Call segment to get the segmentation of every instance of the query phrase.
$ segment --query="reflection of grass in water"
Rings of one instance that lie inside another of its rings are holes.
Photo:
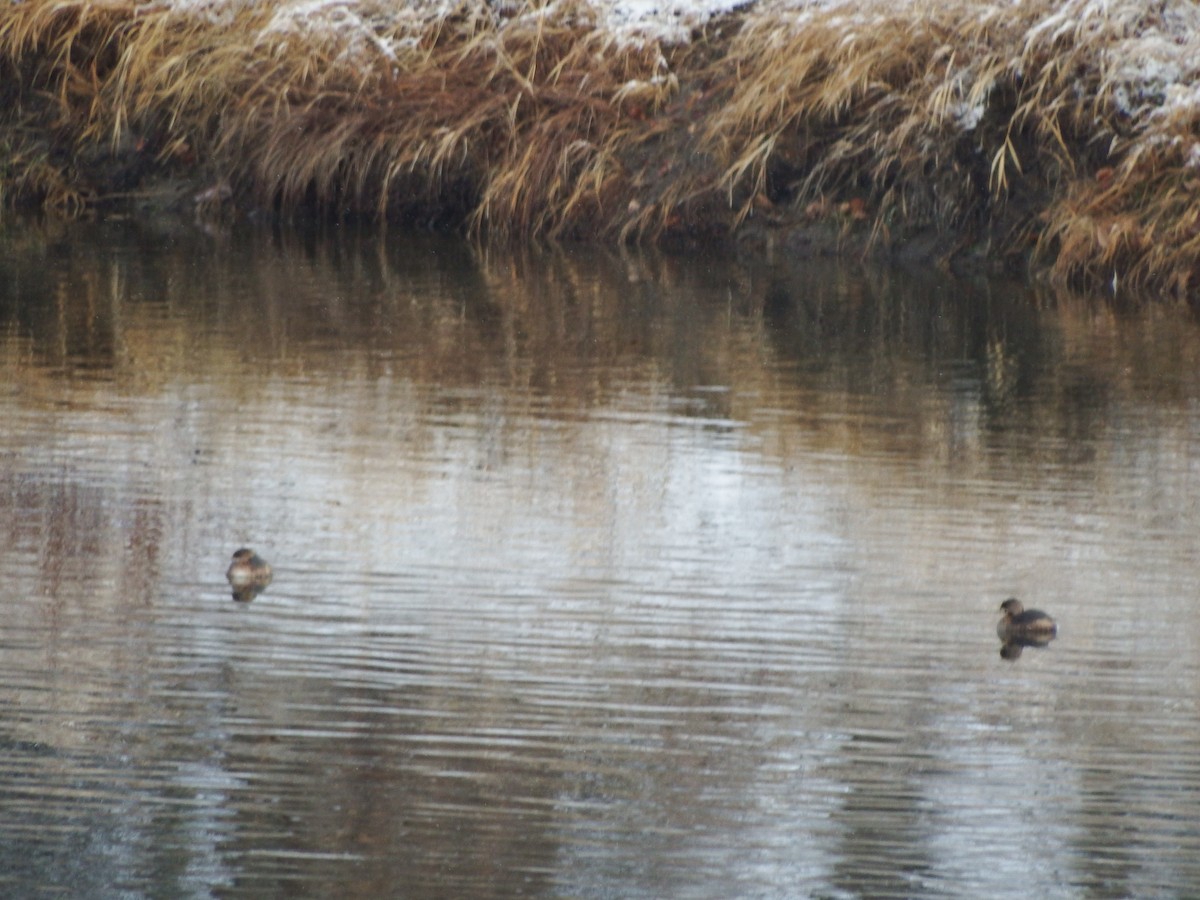
[[[397,9],[351,4],[325,8],[317,22],[273,4],[181,9],[75,0],[56,4],[9,4],[0,9],[0,57],[8,109],[3,192],[74,211],[95,195],[162,167],[219,189],[203,195],[208,204],[250,199],[287,213],[313,205],[333,215],[385,216],[463,224],[492,236],[605,234],[650,238],[673,232],[720,231],[755,217],[799,225],[811,220],[887,244],[928,228],[1003,255],[1035,251],[1061,280],[1152,285],[1185,294],[1193,290],[1200,245],[1200,212],[1192,201],[1198,106],[1181,89],[1196,72],[1196,11],[1186,4],[1153,7],[1127,0],[1097,10],[1084,2],[990,6],[959,0],[940,4],[861,2],[849,7],[742,12],[712,26],[689,47],[623,42],[601,30],[585,4],[511,10],[466,4],[444,19],[425,19],[406,5]],[[125,161],[103,189],[88,183],[103,152]]]

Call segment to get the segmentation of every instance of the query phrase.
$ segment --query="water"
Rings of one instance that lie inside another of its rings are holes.
[[[931,274],[588,251],[483,252],[449,240],[402,236],[157,232],[119,224],[62,227],[10,222],[0,230],[0,569],[6,611],[0,653],[0,892],[17,896],[1172,897],[1200,888],[1200,615],[1195,576],[1200,524],[1200,328],[1179,309],[1124,312],[1093,303],[1053,303],[1016,285],[951,281]],[[1000,602],[1014,593],[1058,618],[1059,638],[1005,661],[994,631]],[[252,603],[233,602],[223,576],[231,552],[248,544],[274,564],[275,583]]]

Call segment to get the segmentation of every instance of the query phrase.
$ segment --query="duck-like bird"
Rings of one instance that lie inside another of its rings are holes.
[[[249,601],[263,591],[271,582],[273,575],[270,565],[249,548],[240,548],[233,555],[231,563],[225,575],[233,590],[233,596],[235,600]]]
[[[1043,643],[1054,637],[1057,631],[1057,626],[1054,620],[1044,612],[1034,609],[1026,610],[1017,598],[1009,598],[1002,603],[1000,608],[1003,615],[997,626],[997,632],[1000,638],[1006,641],[1020,639]]]

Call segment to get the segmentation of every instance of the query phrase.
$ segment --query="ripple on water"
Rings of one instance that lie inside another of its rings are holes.
[[[16,893],[379,896],[395,894],[601,896],[1173,896],[1200,881],[1194,579],[1196,370],[1184,364],[1200,346],[1193,323],[1138,320],[1132,327],[953,284],[840,272],[747,271],[731,261],[658,261],[662,278],[629,281],[628,260],[589,254],[505,263],[435,242],[297,247],[282,239],[113,253],[105,232],[98,252],[72,254],[62,273],[26,272],[13,285],[68,279],[6,315],[0,354],[11,389],[0,395],[0,520],[7,619],[0,635],[1,883]],[[1015,594],[1056,616],[1061,632],[1051,646],[1001,660],[995,630],[1000,600]],[[276,580],[253,602],[234,603],[222,576],[232,550],[248,544],[272,562]],[[90,320],[69,317],[58,300],[85,285]]]

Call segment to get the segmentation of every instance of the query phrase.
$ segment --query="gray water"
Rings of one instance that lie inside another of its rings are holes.
[[[398,235],[153,232],[133,225],[0,225],[0,894],[90,897],[1176,897],[1200,892],[1200,596],[1200,328],[1184,309],[1120,311],[1098,300],[1057,300],[1016,285],[849,266],[747,263],[710,254],[655,256],[583,248],[485,252],[455,241]],[[1008,595],[1052,613],[1061,628],[1054,642],[1003,660],[994,625]],[[235,602],[223,577],[231,552],[248,544],[274,564],[274,583],[252,602]]]

